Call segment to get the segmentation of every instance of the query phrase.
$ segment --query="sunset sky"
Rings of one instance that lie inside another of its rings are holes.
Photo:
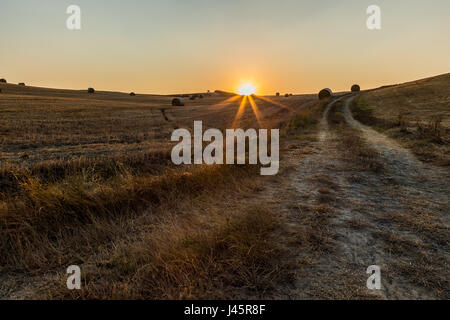
[[[346,90],[354,83],[358,83],[364,88],[407,81],[450,72],[450,0],[341,0],[304,0],[160,0],[156,1],[120,0],[0,0],[0,77],[12,82],[22,82],[38,86],[81,89],[94,86],[97,90],[132,91],[143,93],[162,93],[195,92],[218,89],[236,91],[241,82],[251,82],[256,86],[259,94],[273,94],[277,91],[295,93],[311,93],[328,86],[335,91]],[[72,4],[80,5],[82,12],[82,28],[79,32],[66,29],[66,8]],[[382,30],[371,31],[366,28],[366,8],[372,4],[380,5],[382,12]]]

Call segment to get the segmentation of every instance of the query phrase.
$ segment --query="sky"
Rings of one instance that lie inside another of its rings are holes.
[[[450,1],[446,0],[276,0],[38,0],[0,0],[0,77],[14,83],[24,82],[28,85],[58,88],[84,89],[91,86],[99,90],[162,94],[212,91],[217,89],[236,92],[241,83],[251,82],[256,86],[258,94],[291,93],[313,93],[327,86],[334,91],[347,90],[356,82],[364,89],[384,85],[404,82],[450,72]],[[66,10],[69,5],[78,5],[81,9],[81,30],[69,30],[66,26],[67,15]],[[381,8],[381,30],[369,30],[366,25],[368,6],[376,4]]]

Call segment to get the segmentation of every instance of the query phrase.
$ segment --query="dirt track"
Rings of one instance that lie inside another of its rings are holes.
[[[319,214],[314,208],[324,203],[332,212],[330,220],[332,249],[315,255],[310,266],[297,274],[295,286],[286,290],[284,294],[289,299],[316,298],[323,299],[370,298],[393,299],[429,299],[449,297],[448,266],[450,254],[446,238],[448,234],[448,172],[440,168],[424,165],[406,150],[398,146],[395,142],[354,120],[349,108],[354,97],[343,97],[343,106],[334,107],[338,100],[331,102],[325,110],[318,135],[318,141],[314,143],[313,152],[299,163],[291,178],[297,197],[289,203],[285,215],[294,234],[296,223],[303,223],[305,216]],[[329,129],[327,118],[332,108],[334,112],[342,112],[347,126],[356,129],[367,145],[377,151],[384,167],[380,172],[357,170],[347,161],[339,144],[343,132]],[[369,291],[366,287],[366,268],[371,265],[380,265],[382,274],[382,291]],[[295,254],[298,264],[306,258],[302,249]],[[296,252],[295,246],[291,246],[291,251]]]

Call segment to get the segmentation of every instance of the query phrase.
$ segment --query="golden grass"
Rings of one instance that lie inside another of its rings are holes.
[[[250,205],[251,196],[263,189],[259,183],[259,168],[255,166],[190,166],[174,167],[170,160],[170,134],[176,127],[192,128],[193,120],[203,120],[205,130],[210,127],[225,129],[231,124],[241,100],[236,99],[226,106],[217,107],[224,98],[215,95],[193,102],[182,108],[170,108],[170,97],[138,95],[134,97],[118,93],[96,92],[93,96],[82,92],[26,87],[22,90],[13,85],[5,85],[0,101],[0,179],[0,263],[4,272],[20,271],[25,279],[39,275],[39,279],[32,278],[36,285],[28,298],[146,298],[157,299],[261,297],[289,273],[284,271],[283,250],[273,237],[283,225],[268,205]],[[261,120],[259,125],[250,106],[241,114],[242,127],[279,127],[292,118],[293,113],[265,100],[257,100]],[[81,265],[83,272],[83,290],[73,295],[65,288],[65,269],[72,264]],[[292,97],[288,107],[298,111],[310,97]],[[7,291],[14,294],[14,288]]]
[[[53,298],[114,299],[224,299],[247,295],[261,298],[265,291],[272,289],[277,280],[283,277],[283,253],[274,238],[274,231],[280,224],[275,215],[267,208],[251,207],[232,213],[219,212],[204,216],[195,212],[187,218],[168,218],[157,224],[154,230],[144,232],[137,240],[126,239],[105,255],[96,259],[95,264],[89,265],[83,290],[70,294],[64,287],[64,276],[46,291]]]
[[[153,205],[160,205],[166,202],[176,202],[181,197],[194,196],[206,189],[211,189],[226,183],[228,179],[234,175],[239,176],[245,176],[246,172],[245,167],[234,168],[227,166],[202,166],[191,172],[180,170],[171,170],[160,176],[144,175],[134,175],[123,169],[117,172],[116,176],[105,181],[89,175],[82,175],[70,176],[56,183],[48,184],[42,183],[38,178],[30,176],[23,179],[19,185],[19,196],[13,196],[7,199],[3,199],[0,213],[2,228],[1,247],[5,249],[1,259],[5,265],[12,261],[21,262],[28,267],[33,268],[40,267],[54,254],[51,243],[54,238],[60,238],[66,233],[72,233],[78,228],[95,223],[99,219],[113,219],[117,217],[121,218]],[[36,255],[40,256],[37,262],[33,262]]]

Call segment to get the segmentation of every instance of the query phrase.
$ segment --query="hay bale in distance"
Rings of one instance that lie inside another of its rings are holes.
[[[19,86],[25,86],[25,83],[21,82],[22,83],[18,83]]]
[[[355,84],[351,87],[351,91],[354,92],[359,92],[361,90],[359,85]]]
[[[4,78],[0,79],[0,83],[7,83],[6,79],[2,79]]]
[[[93,88],[88,88],[88,91],[87,92],[91,94],[95,93],[95,89]]]
[[[280,93],[278,91],[276,94],[276,97],[279,97],[280,95]]]
[[[327,88],[323,89],[319,92],[319,96],[318,94],[320,100],[331,97],[333,93],[332,93],[331,89]]]
[[[178,97],[176,99],[175,97],[172,101],[172,106],[184,106],[185,104],[183,99]]]
[[[191,100],[195,100],[197,97],[197,95],[191,95],[189,99]]]
[[[289,97],[289,93],[288,95],[286,92],[285,97]]]
[[[132,96],[136,96],[137,95],[133,92],[132,92],[128,95]]]

